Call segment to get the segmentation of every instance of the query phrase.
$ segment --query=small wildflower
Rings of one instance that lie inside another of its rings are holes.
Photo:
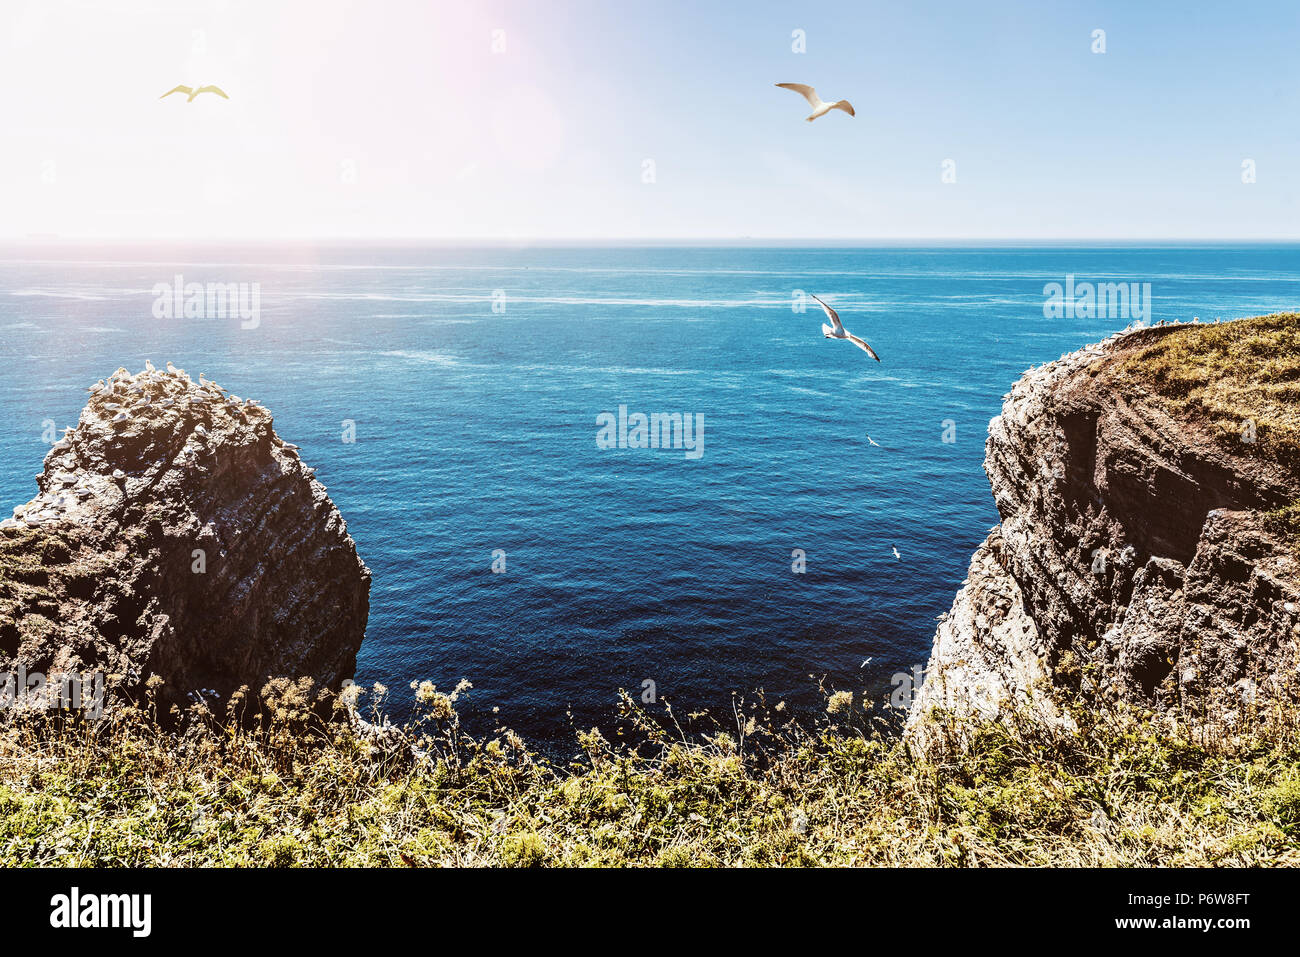
[[[447,695],[432,690],[432,685],[430,685],[430,695],[427,700],[421,700],[430,708],[430,716],[436,720],[448,720],[455,717],[455,713],[453,700]]]
[[[345,706],[350,708],[355,707],[360,697],[363,692],[361,686],[354,684],[349,684],[342,689],[339,696]]]

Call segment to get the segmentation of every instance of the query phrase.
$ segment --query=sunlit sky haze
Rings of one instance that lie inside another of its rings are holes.
[[[290,238],[645,239],[1282,238],[1300,235],[1300,6],[1292,2],[890,3],[832,0],[816,3],[573,0],[473,2],[450,0],[250,0],[97,2],[5,0],[0,15],[0,238]],[[835,112],[809,124],[804,100],[773,83],[810,82],[827,98],[850,98],[857,118]],[[177,84],[219,84],[231,97],[158,98]],[[1095,52],[1094,30],[1105,30],[1105,53]],[[1256,181],[1242,182],[1248,160]]]

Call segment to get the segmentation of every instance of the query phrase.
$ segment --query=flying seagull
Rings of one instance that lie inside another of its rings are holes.
[[[207,85],[194,88],[182,85],[179,85],[161,96],[160,98],[164,98],[174,93],[180,92],[188,95],[186,102],[191,102],[199,95],[206,92],[214,93],[226,99],[229,99],[228,95],[218,87],[214,85]]]
[[[847,113],[851,116],[855,116],[855,112],[848,100],[841,100],[830,103],[821,100],[812,86],[798,83],[777,83],[777,87],[788,89],[800,93],[809,103],[813,109],[813,113],[805,119],[810,122],[824,115],[833,109],[839,109]]]
[[[896,547],[892,547],[892,551],[894,556],[897,560],[901,560],[901,556]]]
[[[868,433],[867,438],[870,445],[876,447],[880,447],[879,443],[872,439]]]
[[[862,339],[848,332],[843,326],[837,313],[830,307],[816,296],[812,295],[813,299],[819,303],[834,326],[822,325],[824,337],[842,339],[850,341],[865,351],[874,359],[879,362],[880,358],[868,343]]]

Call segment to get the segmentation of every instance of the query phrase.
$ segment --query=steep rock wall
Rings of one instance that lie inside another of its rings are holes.
[[[222,695],[272,676],[309,676],[331,686],[352,675],[368,617],[370,572],[359,558],[345,523],[311,468],[275,432],[270,411],[176,370],[148,369],[133,376],[124,369],[96,385],[78,423],[47,454],[34,499],[14,509],[14,517],[0,523],[0,672],[23,668],[48,674],[108,674],[111,683],[129,691],[156,674],[176,701],[208,690]]]
[[[1265,520],[1265,513],[1293,502],[1300,493],[1300,477],[1244,443],[1236,447],[1114,373],[1119,359],[1179,327],[1165,326],[1127,332],[1027,372],[1004,398],[1002,413],[990,422],[985,468],[1002,521],[974,556],[967,580],[938,629],[926,679],[913,703],[908,725],[915,731],[934,706],[989,715],[1015,701],[1054,716],[1062,700],[1101,695],[1157,710],[1194,714],[1228,709],[1294,683],[1300,618],[1300,569],[1293,544]]]

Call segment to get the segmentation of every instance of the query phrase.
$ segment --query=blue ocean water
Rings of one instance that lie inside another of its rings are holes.
[[[787,248],[721,247],[183,246],[25,244],[0,249],[0,508],[29,499],[44,453],[43,422],[74,425],[90,383],[118,368],[169,361],[264,403],[329,489],[375,578],[358,679],[388,684],[400,715],[410,679],[472,680],[471,711],[498,718],[545,746],[611,717],[619,687],[639,693],[647,680],[679,710],[729,709],[732,694],[762,690],[796,709],[818,707],[817,680],[880,700],[895,675],[927,660],[936,616],[948,609],[972,551],[997,518],[981,466],[987,423],[1021,372],[1128,325],[1127,317],[1044,319],[1044,284],[1077,280],[1151,283],[1153,320],[1231,317],[1297,308],[1300,246],[1253,245]],[[154,318],[154,287],[180,274],[186,282],[259,283],[260,324],[246,330],[237,319]],[[630,413],[683,412],[704,418],[704,452],[598,448],[597,417],[625,405]],[[850,344],[822,339],[820,310],[795,311],[798,289],[825,297],[883,357],[879,365]],[[807,557],[803,575],[791,570],[796,548]],[[491,571],[497,549],[505,552],[505,572]],[[344,442],[345,419],[355,423],[356,442]]]

